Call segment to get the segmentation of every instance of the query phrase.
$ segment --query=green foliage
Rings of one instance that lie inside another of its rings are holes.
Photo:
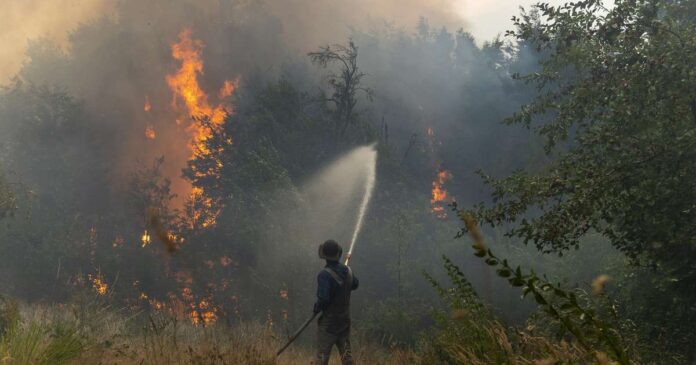
[[[562,255],[564,251],[580,245],[581,238],[592,232],[600,233],[637,265],[653,267],[657,275],[670,278],[662,282],[663,294],[653,291],[655,307],[643,307],[643,314],[632,318],[642,326],[652,326],[643,320],[653,312],[677,315],[672,337],[666,342],[671,349],[688,353],[696,342],[696,337],[677,335],[678,323],[693,325],[696,321],[696,234],[696,170],[691,162],[696,156],[696,72],[693,67],[696,62],[696,29],[693,1],[617,0],[613,7],[606,9],[601,1],[585,0],[557,6],[541,3],[530,13],[514,18],[517,29],[508,34],[547,55],[539,71],[514,77],[537,87],[538,98],[523,107],[506,122],[534,129],[545,141],[544,147],[552,162],[541,169],[520,171],[501,179],[483,174],[484,180],[493,187],[493,204],[479,204],[472,211],[478,220],[490,225],[509,228],[507,235],[533,244],[542,252]],[[685,309],[672,314],[674,306]],[[492,260],[484,250],[477,252]],[[503,271],[515,278],[514,272]]]
[[[542,17],[541,24],[526,16],[515,20],[519,30],[510,34],[551,53],[540,72],[517,77],[537,86],[540,92],[536,100],[523,108],[507,121],[533,127],[545,139],[547,153],[558,152],[556,161],[539,173],[520,172],[501,180],[485,177],[493,187],[496,204],[490,207],[479,206],[477,212],[482,221],[496,226],[509,221],[520,221],[508,234],[533,243],[546,252],[559,251],[578,245],[578,239],[591,230],[603,233],[619,249],[634,259],[644,258],[653,263],[665,263],[680,279],[696,275],[692,260],[696,247],[692,230],[696,216],[695,170],[686,162],[695,156],[696,91],[692,86],[696,81],[696,74],[691,66],[696,60],[695,23],[682,15],[686,2],[621,1],[605,14],[600,1],[582,1],[557,7],[542,4],[538,7]],[[532,218],[523,218],[525,212],[534,213]]]
[[[472,246],[474,250],[474,254],[492,268],[496,268],[496,272],[499,277],[506,279],[511,286],[520,288],[523,296],[531,295],[539,307],[552,318],[558,321],[563,328],[572,334],[581,346],[586,350],[591,352],[598,348],[608,352],[617,361],[621,364],[630,364],[629,356],[620,334],[611,324],[602,319],[594,309],[583,306],[577,294],[539,276],[535,272],[523,273],[521,266],[514,267],[510,265],[506,259],[502,259],[493,254],[491,250],[486,248],[480,231],[475,220],[469,213],[460,212],[460,217],[464,223],[474,242]]]
[[[54,365],[67,364],[81,355],[86,348],[82,338],[74,326],[66,322],[58,322],[50,324],[36,320],[26,321],[22,319],[17,301],[3,297],[0,312],[0,321],[2,321],[2,331],[0,337],[0,352],[2,364],[23,364]]]
[[[376,302],[361,316],[359,321],[356,321],[356,327],[378,341],[382,344],[391,348],[399,347],[406,348],[413,346],[418,340],[420,331],[432,322],[424,313],[427,313],[428,303],[420,301],[416,298],[401,299],[395,298],[391,298]]]
[[[445,288],[441,285],[428,273],[424,273],[426,280],[430,283],[432,287],[436,289],[441,299],[445,300],[449,307],[454,310],[464,310],[470,312],[475,315],[485,317],[491,315],[478,296],[471,284],[457,266],[447,257],[443,255],[444,267],[447,275],[449,279],[454,286],[450,288]]]
[[[19,309],[19,305],[17,301],[7,297],[3,296],[0,299],[1,308],[0,306],[0,336],[4,336],[6,334],[16,330],[20,323],[21,317]]]
[[[454,287],[445,288],[430,275],[425,274],[426,278],[437,291],[442,299],[448,304],[448,311],[435,311],[437,327],[427,332],[421,341],[420,356],[420,364],[537,364],[541,363],[560,364],[590,363],[594,358],[593,352],[575,345],[564,342],[557,343],[549,336],[539,336],[529,332],[512,328],[506,328],[481,301],[472,286],[458,267],[447,258],[443,256],[445,272]]]
[[[564,142],[554,163],[537,174],[520,172],[501,180],[485,177],[495,190],[493,195],[497,203],[489,208],[479,206],[478,215],[485,222],[495,225],[520,220],[520,225],[508,232],[547,251],[559,251],[577,245],[578,239],[591,230],[597,230],[607,236],[617,248],[636,259],[644,254],[649,261],[666,263],[683,278],[696,273],[688,259],[694,256],[692,223],[696,220],[694,178],[696,171],[687,163],[696,153],[694,139],[696,116],[696,91],[692,86],[696,81],[696,74],[691,66],[696,60],[695,23],[680,15],[686,6],[683,2],[621,1],[605,15],[600,1],[583,1],[556,7],[541,4],[538,8],[546,22],[539,23],[526,16],[515,20],[519,30],[511,33],[519,39],[551,52],[541,71],[518,78],[538,86],[541,95],[533,102],[525,106],[507,122],[534,127],[546,140],[547,153]],[[523,213],[539,211],[534,218],[521,219]]]
[[[447,258],[443,256],[444,266],[447,276],[453,285],[450,289],[444,287],[430,275],[424,272],[426,279],[448,305],[449,312],[435,311],[435,318],[440,329],[435,337],[426,339],[427,347],[424,357],[426,363],[441,364],[463,363],[457,360],[462,346],[466,348],[466,352],[476,358],[489,360],[493,363],[503,363],[509,357],[499,340],[501,333],[505,334],[505,329],[494,319],[489,311],[483,304],[473,288],[460,269]]]

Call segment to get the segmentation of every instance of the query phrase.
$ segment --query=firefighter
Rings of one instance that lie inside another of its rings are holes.
[[[314,313],[321,313],[318,322],[316,365],[327,365],[334,345],[339,349],[342,365],[349,365],[353,364],[351,352],[350,337],[350,301],[351,291],[357,289],[359,284],[358,280],[353,274],[349,267],[338,262],[343,252],[341,247],[335,240],[328,240],[319,246],[319,257],[326,260],[326,264],[324,268],[318,275],[317,301],[314,306]]]

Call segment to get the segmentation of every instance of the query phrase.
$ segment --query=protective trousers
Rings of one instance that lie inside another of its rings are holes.
[[[333,346],[336,345],[339,351],[342,365],[352,365],[353,363],[350,341],[350,326],[337,334],[329,333],[327,326],[318,326],[317,341],[317,355],[315,365],[328,365]]]

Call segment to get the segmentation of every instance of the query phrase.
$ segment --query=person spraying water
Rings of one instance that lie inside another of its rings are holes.
[[[338,262],[342,254],[342,248],[335,240],[328,240],[319,246],[319,257],[326,260],[326,264],[317,277],[318,284],[317,299],[313,311],[315,315],[321,313],[318,323],[316,365],[328,365],[330,355],[334,345],[338,348],[342,365],[353,365],[350,340],[350,328],[351,324],[350,313],[350,302],[351,292],[359,287],[358,278],[354,276],[349,266]],[[349,261],[347,256],[346,263]]]
[[[348,265],[352,257],[356,242],[362,227],[365,215],[374,189],[376,174],[376,151],[373,145],[358,148],[354,151],[364,156],[365,180],[363,197],[359,206],[357,219],[348,250],[343,264],[338,263],[343,251],[341,246],[335,240],[328,240],[319,246],[319,257],[326,260],[326,264],[323,270],[317,276],[318,285],[316,302],[313,309],[313,315],[290,337],[285,345],[276,352],[278,357],[308,326],[317,316],[321,314],[318,325],[316,364],[328,364],[331,351],[334,345],[338,347],[342,364],[347,365],[352,364],[352,359],[350,343],[350,296],[352,291],[358,288],[359,282]]]

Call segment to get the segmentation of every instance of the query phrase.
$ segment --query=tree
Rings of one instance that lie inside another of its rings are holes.
[[[534,243],[540,251],[560,253],[580,244],[580,239],[589,232],[598,231],[636,264],[648,264],[670,279],[671,291],[684,318],[696,319],[693,297],[696,290],[696,171],[692,162],[696,155],[696,42],[696,26],[693,16],[694,2],[646,0],[617,1],[614,8],[606,9],[601,1],[586,0],[555,7],[543,3],[536,6],[541,18],[540,22],[525,13],[514,19],[517,29],[509,34],[547,54],[538,72],[516,78],[537,86],[538,97],[506,121],[532,128],[545,139],[545,151],[553,161],[540,171],[519,171],[501,180],[483,174],[486,182],[493,186],[493,205],[480,204],[474,210],[480,220],[494,226],[513,224],[507,234]],[[674,345],[687,348],[693,345],[694,338]]]
[[[349,126],[353,125],[357,122],[359,113],[355,110],[358,102],[358,92],[364,92],[368,98],[371,98],[373,93],[371,89],[361,86],[361,81],[366,74],[360,71],[357,64],[358,52],[358,48],[351,39],[348,46],[338,45],[321,47],[319,51],[308,54],[313,63],[320,65],[322,67],[327,67],[331,64],[338,63],[340,67],[340,73],[333,72],[327,75],[328,83],[333,91],[330,97],[325,98],[325,101],[332,103],[335,107],[333,113],[336,119],[335,136],[337,141],[341,139],[345,134]]]

